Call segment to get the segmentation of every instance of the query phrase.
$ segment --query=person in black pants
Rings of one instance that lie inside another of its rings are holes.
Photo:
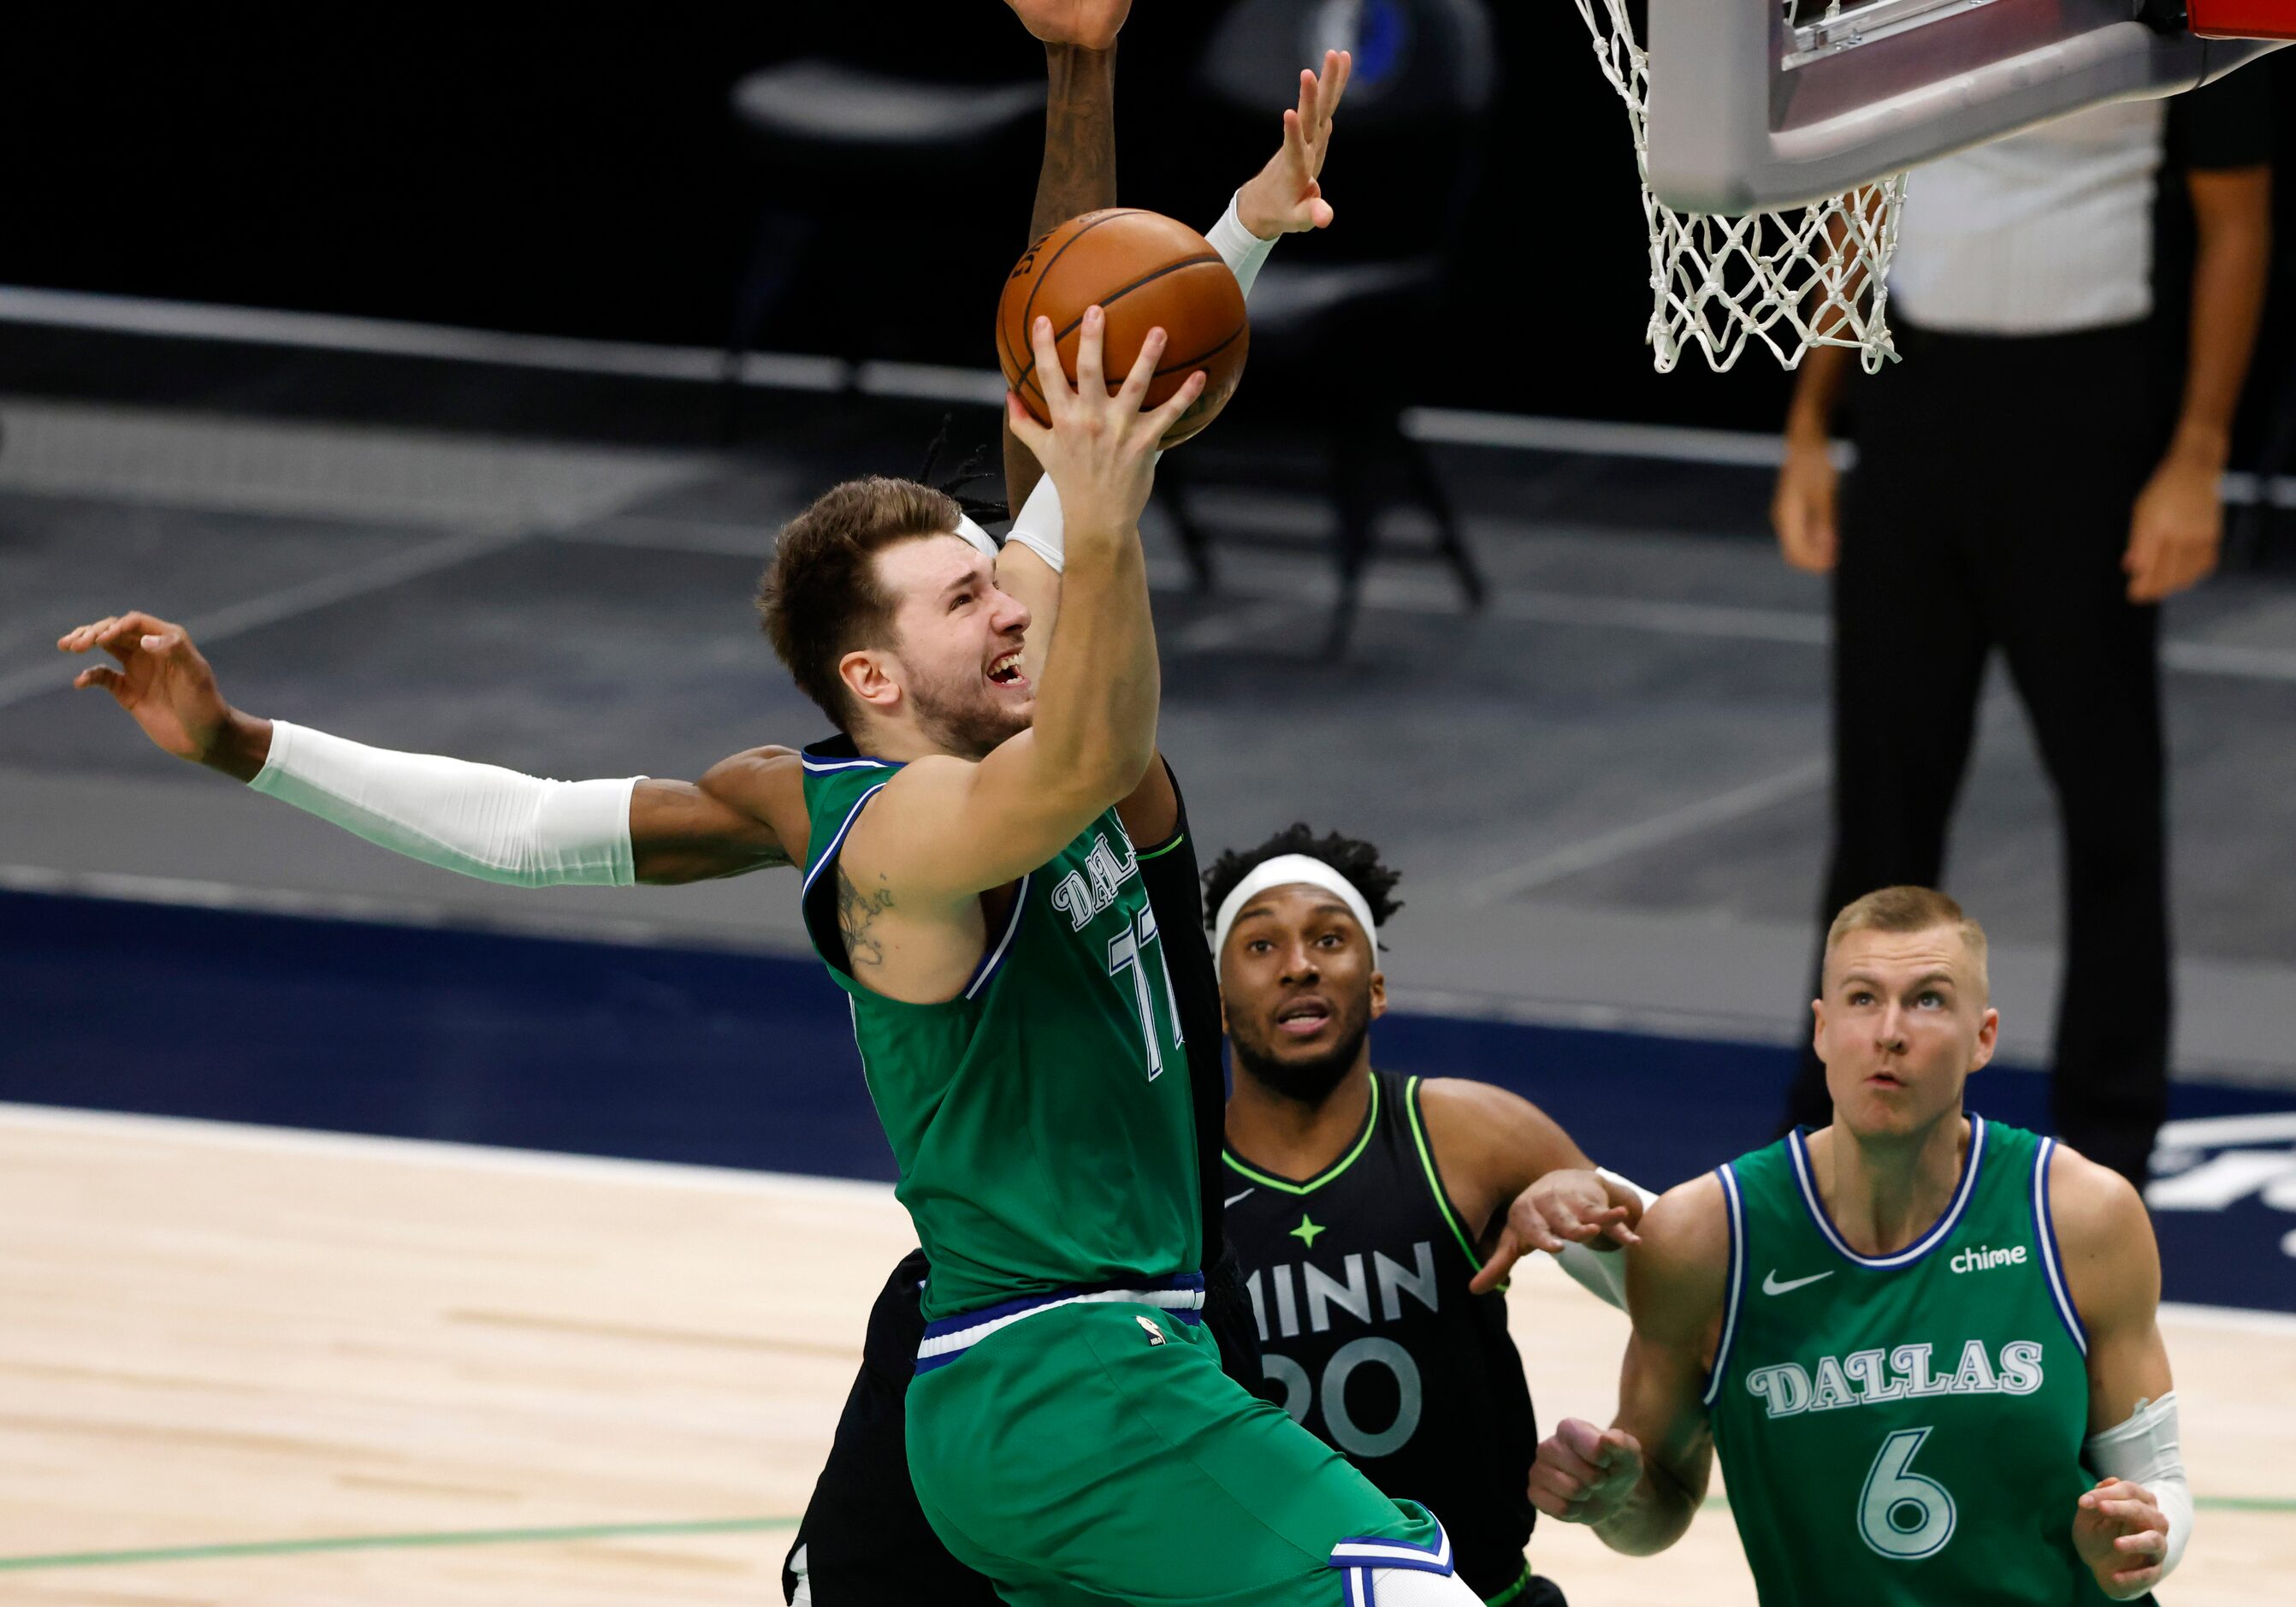
[[[1849,390],[1858,458],[1839,510],[1826,436],[1849,381],[1849,351],[1813,350],[1795,391],[1773,518],[1788,563],[1832,576],[1833,840],[1818,929],[1855,898],[1888,885],[1943,886],[1948,821],[1966,767],[1987,662],[1997,647],[2034,729],[2059,807],[2064,842],[2064,963],[2053,1073],[2054,1125],[2066,1142],[2142,1185],[2166,1101],[2171,1006],[2158,604],[2213,569],[2223,522],[2218,485],[2263,301],[2270,250],[2270,76],[2254,68],[2174,102],[2109,104],[1917,169],[1911,177],[1890,292],[1902,364]],[[2182,402],[2165,434],[2155,262],[2180,269],[2190,256]],[[2156,251],[2156,173],[2166,166],[2190,198],[2191,247]],[[1808,1050],[1790,1098],[1789,1125],[1826,1120],[1823,1067]]]

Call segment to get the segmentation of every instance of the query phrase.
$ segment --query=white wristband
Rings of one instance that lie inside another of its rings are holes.
[[[955,533],[994,563],[999,550],[997,543],[986,530],[966,515],[960,513]]]
[[[409,858],[482,879],[529,887],[569,884],[627,886],[636,881],[629,820],[631,796],[641,777],[567,783],[448,758],[377,749],[275,719],[266,762],[249,786]]]
[[[1244,295],[1248,299],[1259,271],[1275,246],[1275,240],[1263,240],[1251,234],[1242,223],[1237,205],[1240,190],[1231,200],[1225,212],[1205,236],[1233,272]]]
[[[1029,548],[1057,573],[1064,570],[1064,522],[1059,498],[1050,474],[1041,474],[1008,529],[1006,542]]]
[[[2168,1524],[2161,1578],[2165,1578],[2180,1562],[2194,1527],[2194,1505],[2181,1459],[2175,1393],[2171,1390],[2148,1405],[2141,1401],[2126,1422],[2088,1438],[2084,1445],[2084,1458],[2097,1473],[2142,1486],[2151,1494]]]

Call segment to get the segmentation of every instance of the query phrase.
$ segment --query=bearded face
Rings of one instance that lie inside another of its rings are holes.
[[[1029,614],[1026,606],[996,586],[991,560],[955,535],[938,535],[902,542],[877,555],[878,581],[897,600],[889,645],[852,655],[867,663],[869,685],[898,690],[884,717],[900,722],[935,751],[977,761],[1032,722],[1035,688],[1020,666]]]
[[[1239,912],[1219,955],[1222,1004],[1236,1070],[1284,1098],[1312,1105],[1322,1103],[1363,1058],[1369,1026],[1384,1009],[1384,985],[1371,939],[1345,904],[1326,889],[1302,884],[1268,889]]]

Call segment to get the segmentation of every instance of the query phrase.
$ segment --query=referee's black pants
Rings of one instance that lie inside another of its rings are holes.
[[[2165,1106],[2171,1001],[2166,885],[2164,761],[2155,607],[2127,602],[2123,559],[2134,500],[2157,462],[2163,439],[2144,334],[2135,326],[2057,336],[1993,338],[1900,331],[1902,363],[1854,389],[1858,463],[1845,489],[1833,592],[1833,844],[1819,930],[1856,897],[1887,885],[1942,886],[1949,817],[1965,771],[1987,660],[1999,648],[2053,783],[2063,836],[2064,968],[2056,1026],[2052,1100],[2057,1134],[2075,1149],[2141,1183]],[[1819,1125],[1831,1118],[1822,1066],[1807,1049],[1791,1100],[1792,1120]],[[1988,888],[1962,880],[1952,891],[1981,923],[1995,909]]]

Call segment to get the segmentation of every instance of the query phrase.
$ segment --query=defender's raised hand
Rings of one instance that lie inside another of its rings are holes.
[[[101,647],[117,665],[95,664],[82,671],[72,683],[77,689],[98,686],[109,691],[160,749],[190,762],[212,765],[247,779],[261,769],[261,754],[246,751],[244,722],[222,697],[212,670],[182,627],[142,612],[132,612],[78,627],[58,639],[58,650],[80,655]]]
[[[1154,457],[1161,439],[1201,393],[1207,376],[1197,370],[1160,407],[1144,411],[1142,407],[1166,346],[1166,332],[1152,328],[1122,384],[1111,391],[1103,370],[1106,314],[1096,305],[1085,309],[1078,334],[1076,386],[1068,384],[1048,317],[1037,317],[1030,332],[1037,378],[1052,423],[1049,428],[1036,422],[1017,395],[1007,392],[1007,419],[1015,436],[1037,456],[1058,490],[1070,549],[1083,532],[1107,535],[1131,531],[1150,493]]]
[[[1238,192],[1236,205],[1239,220],[1256,237],[1267,241],[1285,233],[1328,227],[1334,210],[1323,198],[1318,179],[1327,153],[1333,120],[1351,72],[1351,54],[1343,51],[1326,51],[1321,73],[1300,70],[1299,108],[1284,111],[1283,144],[1263,169]]]
[[[1589,1244],[1604,1238],[1621,1247],[1638,1243],[1628,1207],[1615,1203],[1599,1174],[1585,1168],[1559,1168],[1543,1174],[1510,1204],[1499,1241],[1469,1285],[1478,1294],[1499,1285],[1521,1257],[1538,1250],[1559,1255],[1571,1243]]]
[[[1094,51],[1106,51],[1113,45],[1128,15],[1131,0],[1005,0],[1033,37],[1048,45],[1072,45]]]

